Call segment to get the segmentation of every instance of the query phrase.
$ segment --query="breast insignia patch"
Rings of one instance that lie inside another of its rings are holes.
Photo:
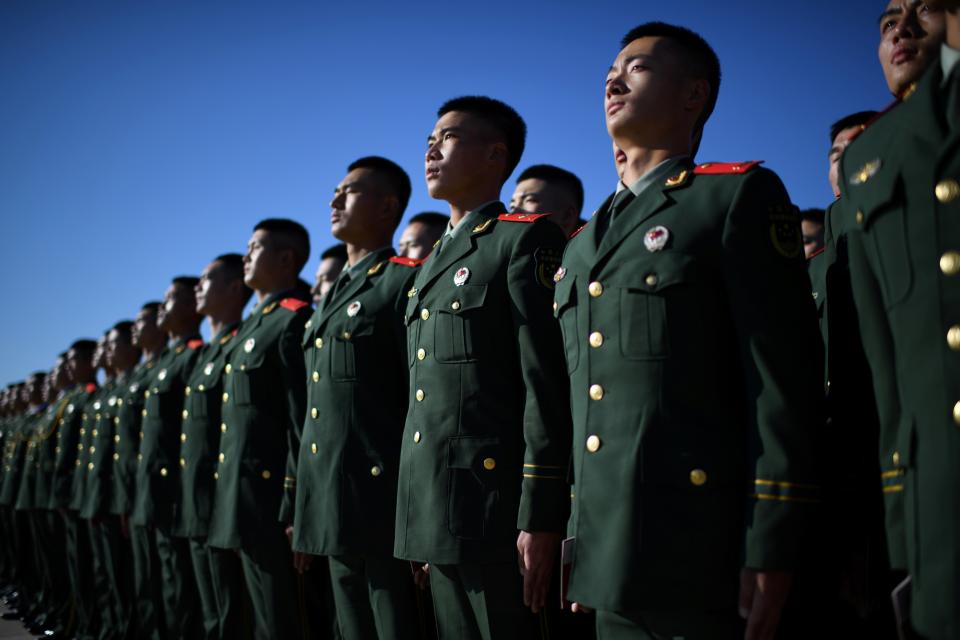
[[[535,264],[537,281],[543,286],[548,289],[553,290],[555,286],[555,276],[560,268],[562,252],[553,248],[540,248],[533,253]]]
[[[803,254],[803,243],[798,210],[794,205],[775,205],[768,210],[768,216],[770,228],[770,236],[774,249],[785,258],[796,258]]]

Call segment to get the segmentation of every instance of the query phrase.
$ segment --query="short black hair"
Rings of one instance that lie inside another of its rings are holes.
[[[310,247],[309,232],[299,223],[290,219],[276,218],[263,219],[255,225],[254,231],[262,230],[272,234],[277,234],[281,239],[281,248],[293,250],[296,265],[296,273],[300,272],[309,259]]]
[[[416,214],[409,219],[407,224],[420,223],[425,225],[430,228],[445,229],[449,224],[450,217],[442,213],[430,211],[424,211]]]
[[[233,279],[239,279],[243,289],[243,302],[248,301],[254,292],[244,281],[244,259],[242,255],[238,253],[228,253],[217,256],[214,261],[222,264],[228,276]]]
[[[859,127],[862,129],[876,116],[878,112],[870,110],[853,113],[839,119],[830,126],[829,135],[830,135],[829,142],[832,147],[834,141],[841,131],[853,127]]]
[[[814,208],[800,210],[800,220],[810,220],[824,225],[825,219],[825,213],[824,209]]]
[[[113,325],[111,331],[116,330],[126,341],[130,341],[132,334],[133,322],[129,320],[121,320]]]
[[[348,172],[357,169],[367,169],[380,174],[384,177],[398,200],[399,206],[394,228],[398,225],[408,204],[411,193],[411,183],[408,175],[401,167],[391,160],[378,156],[366,156],[356,160],[349,165]]]
[[[199,283],[199,278],[194,276],[190,276],[180,275],[182,276],[177,276],[172,279],[172,284],[176,285],[180,285],[188,288],[192,292],[194,287]]]
[[[584,192],[581,180],[573,173],[556,166],[545,164],[531,166],[524,170],[517,179],[517,183],[529,179],[539,179],[552,184],[557,184],[568,190],[574,199],[578,213],[582,210],[584,199]]]
[[[323,251],[320,256],[321,261],[330,258],[346,261],[347,257],[346,245],[342,243],[331,246]]]
[[[72,343],[69,349],[75,351],[81,357],[88,358],[92,357],[93,353],[96,348],[97,342],[92,339],[78,339]]]
[[[160,307],[162,303],[158,301],[150,301],[143,304],[140,310],[143,310],[154,313],[158,312]]]
[[[710,94],[695,127],[696,132],[702,130],[714,109],[718,98],[721,79],[721,69],[719,59],[716,53],[703,37],[688,28],[656,21],[640,25],[629,31],[621,40],[621,50],[635,40],[646,37],[660,37],[669,39],[680,47],[688,57],[689,68],[693,77],[707,80],[710,86]]]
[[[28,380],[31,379],[37,378],[44,379],[47,377],[48,373],[45,371],[34,371],[28,378]]]
[[[463,96],[449,100],[443,104],[437,112],[437,116],[441,117],[447,113],[455,111],[469,114],[478,117],[493,127],[502,137],[507,149],[507,161],[504,175],[502,176],[501,185],[506,181],[519,163],[525,147],[526,125],[523,119],[512,107],[501,101],[484,96]]]

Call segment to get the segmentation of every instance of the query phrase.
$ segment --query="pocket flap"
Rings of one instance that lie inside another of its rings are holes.
[[[901,185],[900,175],[895,176],[887,175],[880,177],[886,168],[881,166],[874,175],[861,184],[849,185],[849,209],[845,206],[843,211],[845,215],[852,216],[855,222],[862,228],[867,229],[877,217],[896,204],[898,200],[897,193]],[[893,172],[892,167],[888,172]],[[862,218],[858,214],[862,214]]]
[[[697,281],[697,262],[691,257],[680,252],[661,252],[655,258],[626,271],[618,281],[624,288],[652,293],[656,293],[675,285],[685,283]]]
[[[434,305],[436,311],[457,314],[473,309],[483,307],[487,291],[487,284],[471,285],[467,284],[444,292],[438,298]]]
[[[553,315],[558,316],[569,306],[576,304],[576,277],[562,278],[555,286],[554,297],[555,306]]]
[[[457,469],[477,469],[482,466],[485,459],[493,459],[495,464],[499,446],[499,438],[483,436],[456,436],[448,439],[448,468]]]

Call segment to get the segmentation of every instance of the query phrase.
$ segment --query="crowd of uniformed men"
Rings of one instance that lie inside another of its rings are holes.
[[[687,29],[651,22],[627,33],[606,77],[604,104],[618,187],[584,224],[582,185],[566,170],[539,164],[520,174],[508,213],[499,194],[524,152],[525,123],[511,107],[486,97],[458,97],[441,106],[426,146],[425,177],[428,194],[449,204],[450,216],[428,212],[409,219],[397,254],[390,245],[410,197],[411,183],[398,164],[370,156],[352,163],[334,190],[330,222],[339,244],[322,254],[313,289],[297,277],[311,256],[307,231],[291,219],[266,219],[254,227],[246,252],[215,256],[198,277],[174,277],[163,297],[94,339],[77,340],[45,371],[3,392],[0,567],[9,611],[40,635],[89,639],[442,638],[960,638],[960,70],[960,17],[956,1],[889,0],[880,18],[879,59],[895,103],[883,113],[861,112],[839,120],[830,130],[829,177],[837,199],[826,212],[798,212],[776,174],[755,162],[695,163],[693,157],[719,91],[720,64],[707,42]],[[210,322],[211,341],[198,337],[203,318]]]

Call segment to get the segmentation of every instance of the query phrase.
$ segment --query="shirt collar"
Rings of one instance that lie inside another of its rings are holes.
[[[681,155],[668,158],[646,172],[641,177],[628,187],[635,196],[641,195],[648,187],[657,182],[671,170],[676,161],[685,158],[686,156]]]
[[[960,50],[952,48],[945,43],[941,44],[941,54],[940,59],[942,71],[942,86],[946,84],[951,73],[954,67],[960,58]]]

